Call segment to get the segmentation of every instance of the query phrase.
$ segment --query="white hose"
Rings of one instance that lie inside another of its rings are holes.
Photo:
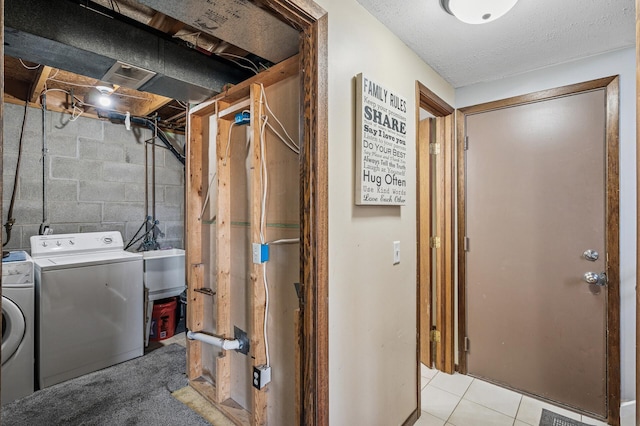
[[[241,342],[237,339],[226,339],[219,337],[203,333],[187,331],[187,338],[191,340],[197,340],[220,348],[224,350],[236,350],[241,348]]]

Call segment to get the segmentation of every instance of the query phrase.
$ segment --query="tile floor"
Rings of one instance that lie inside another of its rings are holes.
[[[450,375],[427,368],[422,364],[422,385],[421,400],[422,414],[415,426],[538,426],[543,408],[590,425],[606,425],[606,423],[554,406],[472,377],[458,374]],[[625,412],[621,419],[621,426],[630,426],[634,424],[633,415]]]

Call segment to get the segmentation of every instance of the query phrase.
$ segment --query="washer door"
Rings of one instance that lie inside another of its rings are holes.
[[[12,357],[22,342],[25,332],[25,318],[19,307],[11,300],[5,297],[2,297],[2,333],[1,356],[1,360],[2,366],[9,359]]]

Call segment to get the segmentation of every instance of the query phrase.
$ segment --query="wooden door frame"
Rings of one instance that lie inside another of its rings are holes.
[[[300,31],[300,65],[302,86],[301,95],[300,175],[301,179],[300,202],[301,239],[300,248],[300,275],[302,294],[301,355],[301,369],[299,373],[300,393],[297,397],[300,424],[321,426],[329,424],[328,315],[328,14],[312,0],[258,0],[280,17]]]
[[[325,426],[329,424],[328,317],[328,93],[328,13],[311,0],[256,0],[261,6],[270,10],[273,14],[299,31],[300,35],[299,54],[299,66],[301,81],[300,152],[299,156],[300,186],[300,322],[295,325],[299,331],[297,345],[300,350],[296,360],[296,415],[299,424]],[[187,194],[185,220],[187,227],[185,234],[186,247],[196,247],[186,253],[187,276],[190,287],[203,280],[203,259],[198,249],[202,240],[198,218],[202,204],[203,187],[202,180],[203,162],[200,154],[191,148],[187,154]],[[190,384],[203,373],[198,341],[187,347],[187,355]],[[203,304],[189,303],[191,322],[195,322],[204,316]],[[207,382],[196,390],[206,396],[213,390],[213,386]],[[197,131],[190,131],[189,142],[199,143]],[[269,420],[251,418],[251,424],[267,424]],[[207,398],[215,403],[215,395]]]
[[[444,197],[438,207],[438,225],[435,234],[440,237],[440,250],[437,261],[442,273],[439,278],[437,299],[441,340],[436,350],[441,354],[440,359],[442,363],[438,367],[451,374],[454,370],[455,357],[454,352],[455,341],[454,336],[454,242],[454,185],[453,181],[454,177],[454,109],[420,82],[416,81],[416,121],[418,129],[416,133],[417,201],[417,363],[418,370],[417,379],[417,388],[418,412],[420,412],[421,398],[420,399],[421,381],[420,367],[421,361],[421,347],[425,342],[423,328],[431,329],[431,287],[432,265],[430,242],[432,235],[431,222],[433,218],[431,207],[430,147],[421,142],[420,131],[420,108],[424,109],[442,121],[440,135],[435,136],[442,142],[438,162],[442,179],[438,184],[438,191]]]
[[[458,299],[459,367],[460,373],[467,374],[468,369],[466,353],[463,349],[466,335],[466,254],[464,242],[466,235],[466,187],[465,182],[466,160],[465,141],[467,116],[505,108],[533,103],[600,89],[606,89],[606,145],[607,149],[606,182],[606,210],[607,226],[605,231],[608,257],[607,314],[607,419],[610,425],[619,425],[620,397],[620,332],[619,249],[619,76],[613,76],[537,92],[459,109],[457,113],[457,119],[458,215]]]

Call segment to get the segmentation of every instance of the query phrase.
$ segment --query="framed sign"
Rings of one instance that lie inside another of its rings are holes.
[[[407,184],[406,175],[407,145],[407,103],[405,98],[377,83],[361,73],[356,76],[356,176],[355,204],[360,205],[402,205],[406,203]]]

